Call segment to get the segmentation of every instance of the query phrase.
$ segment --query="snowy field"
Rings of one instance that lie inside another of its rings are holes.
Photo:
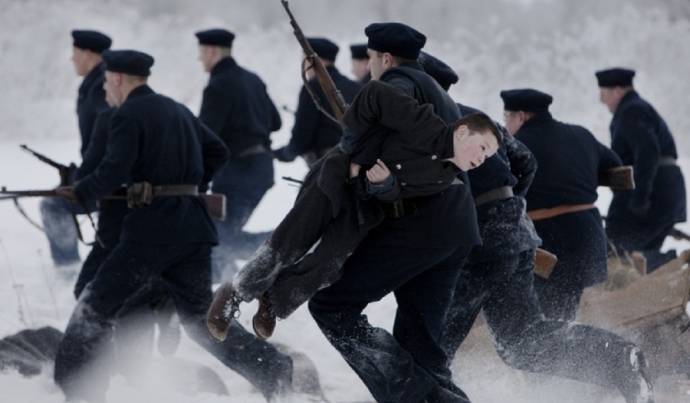
[[[114,48],[137,48],[152,53],[157,59],[151,82],[154,89],[176,98],[197,112],[206,77],[196,59],[195,30],[215,26],[240,27],[235,45],[238,62],[262,75],[276,104],[294,108],[297,96],[299,51],[285,21],[251,24],[234,14],[201,9],[204,1],[182,7],[180,13],[158,12],[132,1],[40,0],[0,0],[0,184],[12,188],[47,188],[57,184],[56,172],[20,151],[18,145],[24,142],[62,162],[78,161],[78,138],[74,104],[78,81],[71,67],[69,30],[76,27],[101,29],[114,37]],[[598,102],[593,70],[610,65],[625,65],[639,68],[638,88],[666,118],[678,141],[685,174],[690,178],[690,115],[686,114],[690,85],[686,79],[690,64],[690,23],[684,19],[669,20],[663,12],[630,6],[611,14],[589,16],[560,30],[540,31],[523,37],[518,22],[487,18],[489,28],[452,26],[443,36],[430,20],[416,25],[430,31],[428,49],[459,69],[462,84],[451,92],[457,99],[500,117],[501,104],[497,92],[508,87],[533,86],[555,94],[553,111],[557,118],[586,125],[607,144],[609,113]],[[9,201],[0,205],[0,338],[25,328],[49,325],[63,330],[73,306],[72,288],[75,270],[59,273],[52,265],[44,235],[23,220]],[[465,362],[459,357],[456,380],[475,402],[576,403],[601,401],[601,390],[575,383],[538,379],[508,369],[487,366],[484,362]],[[336,403],[372,399],[367,390],[319,331],[304,307],[279,326],[273,340],[307,353],[317,364],[327,396]],[[244,380],[221,365],[185,337],[177,355],[209,365],[219,373],[231,392],[230,398],[207,395],[188,396],[166,390],[170,380],[151,378],[151,390],[136,390],[121,378],[113,379],[107,401],[133,403],[159,401],[171,403],[262,402],[261,396]],[[285,176],[301,177],[307,171],[301,160],[291,164],[276,163],[276,186],[267,194],[248,225],[249,230],[265,230],[274,227],[290,207],[297,190],[278,178]],[[0,374],[0,403],[56,403],[64,400],[49,374],[28,380],[12,372]],[[346,47],[350,42],[363,40],[362,26],[371,21],[346,17],[334,23],[331,31],[310,32],[309,25],[326,28],[317,15],[308,15],[300,20],[307,34],[333,34],[343,49],[338,65],[343,72],[349,72]],[[367,313],[373,323],[390,329],[396,304],[391,298],[370,307]],[[286,144],[293,117],[283,112],[284,128],[273,137],[275,146]],[[519,7],[519,15],[527,15],[530,1],[496,1],[490,4]],[[28,199],[24,204],[30,217],[38,218],[38,201]],[[605,212],[611,194],[602,190],[599,205]],[[241,320],[246,326],[254,307],[249,307]],[[605,403],[622,403],[616,396],[604,396]],[[298,10],[304,10],[306,0],[293,0]],[[258,0],[266,7],[279,7],[276,2]],[[82,224],[88,239],[93,236],[86,223]],[[670,240],[665,247],[686,247]],[[482,36],[493,26],[492,36]],[[342,21],[359,23],[355,28]]]

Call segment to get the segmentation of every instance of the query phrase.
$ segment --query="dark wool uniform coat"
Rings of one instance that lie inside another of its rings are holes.
[[[90,139],[94,126],[98,114],[108,108],[105,97],[105,92],[103,88],[105,77],[104,65],[101,63],[93,68],[84,78],[78,90],[77,107],[78,122],[81,138],[81,147],[80,151],[83,159],[89,145]]]
[[[541,112],[530,119],[515,133],[516,137],[528,147],[536,159],[539,168],[526,196],[528,211],[566,205],[593,204],[597,198],[597,190],[600,173],[622,164],[616,154],[602,144],[585,128],[556,121],[549,112]],[[559,260],[547,284],[559,287],[558,295],[573,295],[567,310],[567,316],[574,315],[582,290],[586,287],[605,280],[607,275],[606,254],[607,245],[601,217],[597,209],[593,208],[588,210],[565,214],[552,218],[535,221],[537,232],[543,242],[543,248],[557,255]]]
[[[227,149],[213,132],[203,125],[187,108],[167,97],[157,94],[146,84],[133,90],[111,118],[109,140],[106,155],[97,168],[78,183],[75,189],[76,195],[83,200],[98,200],[110,194],[124,184],[146,181],[155,186],[180,184],[197,185],[207,184],[213,174],[227,159]],[[174,196],[156,198],[150,206],[132,210],[124,220],[121,240],[148,244],[205,243],[216,243],[217,239],[215,228],[206,210],[203,200],[196,197]]]
[[[528,212],[536,209],[551,208],[563,205],[592,204],[596,201],[599,174],[607,170],[621,165],[620,159],[614,152],[597,141],[595,137],[585,128],[560,122],[552,118],[549,112],[542,112],[526,122],[516,134],[517,138],[527,146],[536,158],[539,168],[526,196]],[[558,256],[560,263],[572,255],[574,259],[585,259],[589,262],[571,275],[580,278],[587,286],[606,279],[606,253],[594,253],[595,250],[605,249],[606,243],[599,214],[591,218],[579,220],[570,220],[569,216],[581,215],[589,217],[592,212],[584,211],[535,222],[537,230],[544,243],[544,248]],[[597,245],[592,251],[580,250],[573,255],[573,251],[580,249],[573,247],[584,243]]]
[[[686,198],[684,180],[680,169],[677,165],[660,163],[660,158],[677,158],[676,146],[671,132],[663,119],[652,106],[639,96],[634,90],[624,96],[615,112],[610,127],[612,144],[611,148],[618,154],[625,165],[633,165],[636,190],[615,192],[606,221],[622,227],[627,231],[655,233],[657,228],[664,228],[686,220]]]
[[[281,118],[273,102],[267,93],[265,84],[257,75],[239,66],[232,57],[227,57],[218,62],[211,71],[208,85],[204,90],[199,119],[219,136],[224,141],[230,152],[231,157],[236,158],[249,148],[258,145],[270,146],[269,136],[271,132],[279,130],[281,126]]]

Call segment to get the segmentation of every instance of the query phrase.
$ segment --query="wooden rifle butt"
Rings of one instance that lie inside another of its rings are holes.
[[[226,196],[222,194],[214,193],[209,194],[202,194],[200,195],[205,201],[209,215],[213,218],[217,220],[224,221],[226,217]]]
[[[601,186],[610,187],[613,191],[630,190],[635,189],[634,174],[633,167],[628,165],[609,169],[600,175],[599,180],[599,185]]]
[[[557,256],[541,248],[537,248],[535,252],[534,265],[534,270],[535,274],[544,279],[548,279],[553,271],[554,268],[558,260]]]

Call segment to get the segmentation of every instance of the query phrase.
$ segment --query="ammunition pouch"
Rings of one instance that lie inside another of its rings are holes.
[[[129,208],[139,208],[148,206],[152,203],[154,198],[161,197],[186,196],[199,196],[198,187],[195,185],[171,185],[153,186],[147,181],[134,183],[127,188],[126,200]]]
[[[127,188],[127,193],[126,197],[128,208],[138,208],[145,207],[151,204],[153,201],[154,196],[153,191],[153,186],[148,182],[138,182],[133,184]]]

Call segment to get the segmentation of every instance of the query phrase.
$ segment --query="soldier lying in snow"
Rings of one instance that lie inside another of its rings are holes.
[[[259,298],[260,307],[252,322],[257,336],[268,338],[274,330],[276,317],[285,318],[319,290],[337,281],[344,263],[367,233],[387,217],[401,217],[414,211],[414,197],[438,194],[459,181],[458,174],[481,165],[485,159],[495,153],[501,138],[498,129],[490,118],[483,114],[472,114],[458,121],[451,128],[434,114],[432,104],[421,105],[415,100],[385,83],[372,81],[363,88],[344,117],[345,133],[339,145],[314,165],[308,174],[292,209],[253,258],[236,276],[233,284],[226,283],[217,292],[207,317],[209,329],[217,338],[224,339],[228,323],[236,313],[239,302]]]

